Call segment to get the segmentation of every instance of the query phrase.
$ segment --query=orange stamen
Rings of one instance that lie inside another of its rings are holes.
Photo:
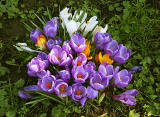
[[[78,47],[80,47],[80,44],[77,44]]]
[[[76,95],[81,95],[81,91],[79,90],[77,90],[76,93]]]
[[[120,80],[122,80],[122,77],[120,77]]]
[[[100,82],[96,81],[93,83],[96,84]]]
[[[77,66],[80,66],[81,64],[82,63],[78,61],[77,64]]]
[[[77,77],[78,78],[82,78],[82,74],[78,74]]]
[[[46,86],[50,88],[52,87],[51,83],[47,83]]]
[[[61,92],[64,92],[65,88],[65,86],[66,85],[62,84],[59,89]]]

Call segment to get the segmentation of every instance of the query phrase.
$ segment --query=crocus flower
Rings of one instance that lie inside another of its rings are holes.
[[[43,70],[39,72],[38,71],[37,76],[40,78],[46,77],[51,75],[51,72],[49,70],[45,71],[47,70]]]
[[[88,23],[84,23],[85,27],[83,35],[86,36],[87,33],[93,30],[96,25],[98,24],[97,18],[98,17],[94,16],[92,17],[91,17],[89,21],[86,22]]]
[[[86,47],[86,41],[84,37],[82,37],[84,36],[78,33],[77,33],[73,35],[72,36],[70,40],[70,44],[74,51],[77,52],[82,52]]]
[[[67,52],[63,50],[59,45],[57,45],[53,46],[53,47],[49,54],[48,53],[48,57],[49,61],[53,64],[56,64],[60,66],[65,66],[70,65],[71,61],[71,56],[66,53]]]
[[[68,13],[69,7],[68,9],[67,7],[63,9],[60,13],[60,17],[64,23],[64,19],[65,21],[67,18],[67,21],[69,17],[72,17],[72,14],[70,13]]]
[[[108,85],[109,83],[109,79],[103,78],[101,76],[97,71],[93,76],[93,77],[90,78],[90,85],[96,90],[101,90],[105,89]]]
[[[89,60],[88,64],[84,65],[85,72],[86,71],[87,71],[89,75],[90,78],[95,72],[96,68],[96,67],[95,63],[94,63],[90,61]]]
[[[88,77],[88,72],[85,71],[83,67],[84,66],[81,66],[77,67],[73,75],[74,78],[76,83],[85,83],[85,81]]]
[[[32,30],[30,34],[30,36],[31,40],[35,42],[36,43],[37,43],[37,39],[38,39],[41,34],[42,36],[42,33],[37,29],[33,30]]]
[[[47,41],[44,35],[40,35],[37,39],[37,41],[36,46],[39,47],[40,50],[46,49],[46,43]]]
[[[50,39],[47,41],[47,47],[50,51],[54,45],[60,45],[62,41],[60,38],[54,38],[54,40]]]
[[[74,67],[81,66],[85,65],[87,61],[87,59],[85,55],[86,54],[80,53],[78,57],[74,60],[73,59],[72,64]]]
[[[98,93],[98,91],[94,89],[90,86],[88,86],[87,89],[87,96],[88,98],[92,98],[93,99],[97,97]]]
[[[58,26],[59,25],[58,22],[58,17],[54,17],[53,19],[52,17],[52,20],[47,22],[44,27],[43,29],[44,31],[44,33],[48,38],[49,36],[53,38],[53,36],[54,38],[57,32]]]
[[[131,68],[128,70],[131,74],[132,74],[136,72],[136,71],[140,71],[144,68],[141,66],[135,66]]]
[[[117,62],[120,63],[125,63],[125,61],[129,58],[131,54],[131,50],[126,48],[127,47],[123,46],[123,44],[120,44],[119,46],[119,50],[117,54],[115,55],[113,59]]]
[[[90,41],[87,41],[86,44],[86,48],[80,53],[84,53],[86,55],[87,59],[87,60],[91,60],[92,58],[92,56],[90,56],[90,52],[91,46]]]
[[[62,49],[66,51],[68,53],[66,54],[70,54],[73,55],[73,51],[69,43],[69,41],[64,41],[62,47]]]
[[[70,86],[68,86],[68,84],[62,80],[56,80],[55,86],[55,90],[56,94],[61,96],[62,97],[70,96],[72,93],[72,87]]]
[[[111,35],[108,33],[102,33],[98,32],[95,34],[94,41],[97,45],[96,46],[96,47],[102,50],[103,49],[104,49],[106,43],[107,45],[108,41],[109,43],[111,39]]]
[[[71,76],[70,77],[70,72],[67,70],[63,70],[59,71],[59,77],[66,82],[68,82],[69,81]]]
[[[28,75],[33,76],[37,76],[37,74],[44,70],[47,66],[46,62],[42,60],[42,59],[38,57],[35,57],[31,60],[32,61],[27,64],[28,70]]]
[[[108,64],[109,63],[104,63],[100,64],[100,65],[98,69],[99,74],[100,73],[103,78],[106,78],[110,80],[113,76],[114,72],[114,70],[113,66]]]
[[[49,76],[43,77],[43,78],[38,80],[38,85],[39,89],[40,89],[46,92],[51,93],[54,91],[55,81],[56,80],[55,76],[51,75]]]
[[[29,91],[40,90],[37,85],[32,85],[24,87],[24,90],[18,92],[19,97],[26,99],[30,98],[34,96],[33,94],[24,92],[25,91]]]
[[[76,9],[76,11],[75,10],[74,14],[72,18],[72,20],[78,21],[82,24],[85,20],[87,17],[87,13],[85,12],[84,14],[84,11],[80,10],[79,14]],[[82,17],[81,21],[78,20]],[[83,17],[81,16],[84,15]]]
[[[39,52],[41,51],[34,50],[28,47],[26,43],[16,43],[16,45],[12,45],[19,51],[23,51],[32,52]]]
[[[87,92],[86,87],[85,87],[80,84],[76,84],[72,85],[72,100],[76,101],[80,101],[80,102],[82,106],[82,108],[85,104],[87,97]]]
[[[101,52],[98,52],[100,53],[95,56],[95,61],[98,62],[102,63],[107,62],[109,64],[113,64],[114,61],[111,59],[110,60],[110,56],[108,54],[104,54],[103,57]]]
[[[114,77],[113,75],[114,79],[114,84],[118,87],[123,88],[127,86],[128,86],[128,85],[132,78],[132,74],[130,73],[125,69],[122,70],[118,72],[119,68],[120,67],[116,67]]]
[[[46,64],[46,67],[50,66],[49,65],[48,55],[44,52],[40,52],[37,57],[41,58]]]
[[[129,90],[128,90],[124,92],[121,94],[113,96],[113,99],[118,100],[125,104],[132,105],[130,106],[135,105],[136,105],[136,101],[135,97],[138,93],[139,92],[135,89],[131,89]]]
[[[113,56],[118,52],[119,46],[116,40],[113,40],[111,41],[105,45],[104,50],[105,52],[111,56]]]
[[[78,29],[80,25],[80,22],[77,22],[73,20],[68,20],[66,23],[66,27],[68,34],[69,32],[70,38],[73,34],[74,33],[78,30]]]

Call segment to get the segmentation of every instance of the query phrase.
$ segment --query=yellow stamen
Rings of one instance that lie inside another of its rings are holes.
[[[98,25],[97,30],[100,31],[101,29],[100,25],[99,27]]]
[[[40,35],[37,39],[37,41],[36,46],[40,48],[41,50],[46,49],[46,43],[47,41],[44,35]]]
[[[88,22],[87,20],[87,25],[90,24],[89,20]]]

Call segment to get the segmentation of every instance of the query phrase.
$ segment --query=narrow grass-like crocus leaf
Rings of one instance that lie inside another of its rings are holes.
[[[88,103],[96,109],[99,110],[98,107],[89,101],[87,101]]]
[[[52,18],[51,14],[48,8],[47,6],[47,13],[50,21]]]
[[[39,20],[43,25],[44,27],[45,23],[43,20],[44,19],[41,19],[35,12],[34,14]]]
[[[31,23],[38,29],[42,32],[44,31],[39,27],[32,21],[30,20]]]
[[[29,25],[24,22],[23,23],[26,29],[30,32],[32,31],[32,29]]]
[[[65,105],[65,104],[60,98],[58,99],[54,97],[55,96],[48,93],[40,91],[34,91],[34,93],[35,93],[48,98],[53,100],[63,105]],[[57,96],[56,95],[56,97],[57,97]]]
[[[25,105],[35,104],[42,101],[42,100],[46,100],[48,98],[41,98],[43,99],[38,99],[25,103]]]

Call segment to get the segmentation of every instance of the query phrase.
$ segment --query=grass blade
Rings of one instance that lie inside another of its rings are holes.
[[[32,27],[31,27],[27,24],[24,22],[22,23],[24,24],[26,29],[30,32],[32,31]]]
[[[38,29],[42,32],[44,31],[33,22],[30,20],[31,23]]]
[[[39,99],[25,103],[25,105],[34,104],[42,101],[43,100],[48,99],[46,98],[41,98],[43,99]]]

